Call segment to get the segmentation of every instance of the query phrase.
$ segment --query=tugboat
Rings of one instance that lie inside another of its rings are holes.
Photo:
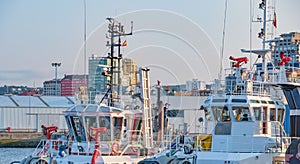
[[[271,59],[272,49],[265,49],[266,37],[267,10],[269,9],[267,0],[262,0],[259,6],[264,12],[264,19],[259,21],[264,22],[264,27],[258,36],[263,39],[263,46],[262,50],[242,50],[242,52],[256,54],[259,62],[255,63],[252,69],[248,70],[244,65],[248,63],[248,57],[240,57],[238,58],[230,56],[231,66],[229,69],[225,69],[225,80],[216,79],[214,84],[215,88],[213,94],[210,95],[200,109],[205,111],[206,119],[206,128],[212,133],[203,135],[199,134],[194,136],[188,135],[175,136],[173,140],[166,144],[165,150],[151,157],[140,161],[139,164],[161,164],[165,163],[176,164],[237,164],[262,163],[266,164],[281,163],[293,163],[292,158],[300,157],[296,153],[290,152],[294,149],[300,148],[299,140],[288,136],[286,133],[283,125],[289,116],[286,116],[287,106],[282,98],[284,94],[280,87],[287,82],[286,76],[293,69],[288,69],[285,65],[292,60],[281,52],[281,61],[276,69],[274,62],[267,59]],[[186,138],[194,137],[193,141],[186,140]]]
[[[108,89],[99,104],[85,104],[86,94],[82,94],[80,103],[73,106],[66,110],[64,114],[68,129],[68,134],[55,139],[54,133],[58,130],[58,127],[52,126],[42,126],[46,140],[41,140],[32,154],[18,163],[25,164],[53,164],[57,163],[64,164],[81,164],[112,163],[116,164],[135,163],[143,159],[154,151],[153,147],[152,113],[151,113],[149,68],[140,68],[139,73],[140,77],[141,91],[134,96],[141,100],[142,107],[138,109],[123,109],[117,106],[118,97],[113,95],[114,86],[116,86],[113,79],[117,75],[113,73],[120,73],[120,67],[114,66],[117,61],[119,64],[122,57],[120,53],[118,57],[114,57],[114,47],[118,46],[120,51],[121,42],[120,37],[126,35],[130,35],[133,33],[125,34],[123,26],[112,18],[108,18],[111,43],[106,46],[111,46],[111,51],[107,57],[110,61],[110,66],[106,66],[107,70],[103,74],[109,77]],[[114,37],[118,37],[119,43],[115,44]],[[108,103],[103,103],[106,98]],[[84,87],[82,92],[85,92]],[[117,71],[113,69],[118,69]]]
[[[167,144],[167,149],[161,153],[157,154],[152,157],[143,160],[138,164],[147,164],[153,162],[158,164],[167,163],[184,163],[188,164],[217,163],[246,163],[260,163],[285,162],[285,153],[291,142],[291,138],[286,135],[283,125],[285,118],[286,107],[282,101],[274,95],[275,90],[266,82],[253,80],[258,77],[252,76],[246,69],[241,67],[243,63],[247,63],[247,57],[238,58],[230,57],[235,63],[228,71],[224,82],[217,80],[215,84],[216,88],[214,94],[210,95],[201,107],[205,112],[206,116],[207,128],[211,130],[211,134],[190,136],[177,136],[174,140]],[[180,138],[185,138],[187,137],[193,137],[195,141],[189,142],[184,139],[180,142]],[[279,77],[278,73],[276,76]]]

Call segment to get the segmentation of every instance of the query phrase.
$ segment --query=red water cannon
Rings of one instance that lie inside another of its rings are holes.
[[[281,62],[278,62],[279,67],[280,66],[283,66],[288,63],[288,62],[292,60],[290,57],[286,57],[284,56],[284,52],[280,52],[280,54]]]
[[[41,127],[43,130],[43,134],[48,137],[47,138],[49,141],[51,138],[51,133],[54,132],[52,131],[57,132],[58,128],[57,126],[49,126],[47,127],[43,125]]]
[[[96,138],[95,147],[92,157],[91,164],[95,164],[98,162],[96,162],[100,152],[98,151],[100,151],[99,147],[100,149],[99,142],[99,134],[101,133],[105,133],[107,132],[107,128],[105,127],[97,127],[99,128],[90,127],[91,130],[96,132],[95,135]]]
[[[229,59],[233,61],[235,61],[235,64],[234,62],[233,67],[239,68],[242,64],[246,64],[248,62],[248,58],[246,57],[235,58],[232,56],[230,56]]]

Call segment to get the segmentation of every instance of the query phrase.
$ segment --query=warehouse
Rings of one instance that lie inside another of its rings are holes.
[[[66,109],[75,104],[75,97],[55,96],[27,96],[5,95],[0,95],[0,132],[8,131],[13,132],[41,132],[41,125],[50,126],[55,126],[59,127],[59,131],[65,131],[67,128],[63,114]],[[191,133],[203,132],[203,122],[198,121],[201,116],[203,119],[203,111],[199,111],[201,105],[204,101],[206,97],[192,96],[163,96],[160,100],[169,105],[170,114],[171,111],[180,111],[184,113],[184,115],[171,116],[167,114],[170,126],[173,130],[187,128],[188,132]],[[124,103],[122,105],[126,106],[132,109],[137,106],[141,107],[143,105],[138,101],[129,101],[130,96],[123,96]],[[157,98],[153,95],[152,100],[152,108],[154,109]],[[155,117],[158,111],[153,110]],[[129,100],[125,101],[125,99]]]
[[[63,131],[67,129],[64,118],[63,113],[66,109],[73,105],[74,105],[74,97],[50,96],[27,96],[5,95],[0,95],[0,132],[8,130],[12,132],[41,132],[41,125],[50,126],[58,126],[59,130]]]

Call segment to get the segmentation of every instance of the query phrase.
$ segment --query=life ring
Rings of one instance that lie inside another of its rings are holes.
[[[120,144],[118,142],[114,142],[112,145],[112,151],[115,153],[119,153],[120,149]]]

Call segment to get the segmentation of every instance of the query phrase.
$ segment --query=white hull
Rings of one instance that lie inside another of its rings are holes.
[[[130,163],[131,164],[136,164],[140,161],[144,159],[146,157],[141,157],[123,156],[100,156],[96,161],[97,164],[118,164]],[[93,156],[87,156],[79,155],[81,156],[75,155],[69,155],[71,156],[63,157],[56,157],[51,161],[56,161],[56,163],[61,164],[68,164],[71,162],[72,164],[76,164],[91,163],[92,157]]]
[[[252,163],[267,164],[272,164],[273,157],[275,154],[255,153],[233,153],[215,152],[198,152],[197,154],[196,152],[197,158],[197,164],[227,164],[248,164]]]

